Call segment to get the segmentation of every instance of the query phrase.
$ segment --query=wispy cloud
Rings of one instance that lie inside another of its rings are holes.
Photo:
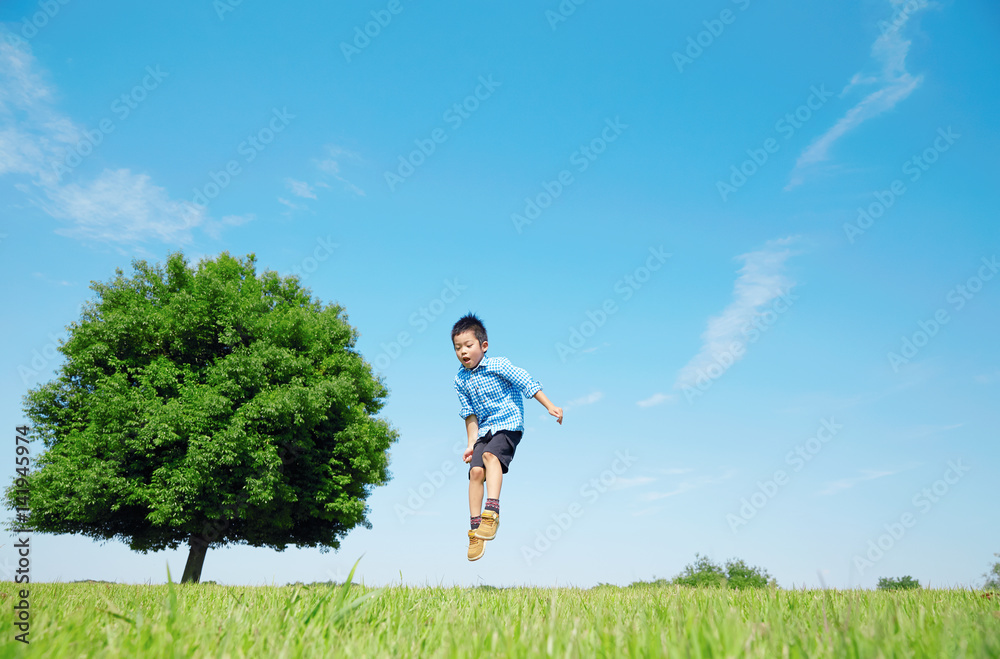
[[[656,492],[649,492],[638,498],[642,501],[655,501],[679,495],[694,490],[717,484],[732,478],[737,472],[733,469],[729,469],[719,476],[706,476],[688,479],[680,482],[672,489],[666,491]]]
[[[675,396],[671,394],[666,394],[657,392],[648,398],[636,402],[637,406],[645,408],[655,406],[675,400]]]
[[[655,478],[647,476],[636,476],[638,477],[626,478],[617,477],[613,484],[608,487],[609,490],[620,490],[627,489],[648,484],[655,481]]]
[[[846,490],[850,489],[861,483],[896,474],[903,470],[876,470],[867,469],[861,470],[860,475],[846,478],[831,482],[822,490],[818,493],[821,495],[831,495]]]
[[[34,272],[33,276],[47,283],[60,286],[73,286],[74,284],[68,281],[64,280],[54,280],[48,277],[40,272]]]
[[[205,232],[214,239],[220,239],[222,228],[240,226],[256,219],[256,215],[252,213],[244,215],[228,215],[223,217],[220,221],[208,220],[204,227]]]
[[[905,62],[911,42],[903,37],[904,30],[911,17],[929,5],[926,0],[891,0],[890,4],[894,12],[892,20],[880,22],[881,33],[871,47],[872,71],[864,71],[856,73],[840,95],[845,96],[857,87],[877,86],[859,101],[825,133],[811,143],[799,157],[796,162],[785,190],[791,189],[801,184],[804,180],[806,170],[829,159],[830,148],[843,136],[864,122],[891,110],[901,101],[908,97],[922,82],[923,75],[914,76],[907,71]]]
[[[441,516],[441,513],[436,511],[427,511],[407,509],[406,513],[407,515],[422,516],[434,517]]]
[[[304,198],[317,199],[314,189],[306,182],[288,178],[286,181],[286,186],[291,192],[295,196]]]
[[[55,92],[46,80],[45,74],[38,66],[26,43],[11,37],[12,33],[0,26],[0,174],[26,174],[50,185],[56,178],[50,163],[59,162],[83,136],[82,130],[70,120],[54,110]]]
[[[976,375],[974,379],[977,383],[985,385],[1000,381],[1000,371],[994,371],[993,373],[989,373]]]
[[[164,188],[154,184],[146,174],[136,174],[125,168],[114,170],[106,169],[89,182],[69,182],[55,169],[84,137],[84,129],[56,109],[56,93],[25,41],[12,38],[7,30],[0,26],[0,174],[28,175],[32,184],[17,183],[15,187],[26,194],[32,203],[54,218],[66,222],[57,234],[111,243],[135,243],[153,239],[174,244],[184,244],[191,241],[191,230],[206,221],[203,210],[185,202],[172,199]]]
[[[326,145],[326,157],[314,160],[315,166],[322,172],[330,176],[341,183],[345,189],[359,196],[366,196],[366,192],[345,178],[341,172],[341,162],[346,159],[349,160],[361,160],[357,154],[336,145]]]
[[[185,244],[191,241],[191,230],[205,220],[202,211],[188,203],[170,199],[166,190],[153,184],[146,174],[134,174],[127,169],[106,170],[88,184],[71,183],[64,185],[41,186],[47,199],[36,199],[35,203],[54,218],[68,220],[69,226],[57,229],[56,234],[106,242],[133,243],[153,239],[172,244]]]
[[[669,475],[680,475],[693,472],[695,470],[692,468],[667,468],[658,470],[660,472]]]
[[[919,439],[935,435],[960,428],[965,424],[962,423],[956,423],[944,425],[919,425],[904,432],[903,439]]]
[[[565,410],[571,409],[593,404],[601,400],[604,395],[602,392],[593,392],[585,396],[569,401],[563,406]]]
[[[709,319],[702,335],[703,344],[700,350],[680,371],[674,384],[674,390],[696,386],[699,381],[705,379],[710,366],[718,364],[723,356],[732,362],[740,360],[746,351],[733,351],[733,344],[737,342],[744,346],[747,338],[744,331],[765,308],[770,303],[790,290],[796,283],[784,273],[786,259],[793,253],[788,246],[795,241],[795,236],[770,241],[760,250],[744,254],[738,257],[743,262],[734,285],[733,300],[720,314]]]
[[[636,517],[643,516],[647,516],[655,513],[660,510],[660,506],[654,506],[633,512],[632,511],[631,516]]]
[[[307,206],[297,204],[283,197],[277,197],[278,202],[288,207],[290,211],[286,211],[282,214],[286,215],[290,215],[291,211],[298,210],[302,210],[307,209]]]

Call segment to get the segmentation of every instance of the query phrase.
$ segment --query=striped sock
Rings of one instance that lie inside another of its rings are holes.
[[[488,498],[485,505],[485,510],[490,510],[499,515],[499,500],[497,499]]]
[[[471,524],[471,529],[476,530],[480,526],[481,522],[481,516],[470,516]]]

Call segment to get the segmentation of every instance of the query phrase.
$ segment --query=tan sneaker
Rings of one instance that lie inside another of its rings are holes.
[[[473,561],[477,560],[483,556],[485,551],[485,541],[477,537],[475,531],[469,530],[468,534],[469,538],[468,559],[469,561]]]
[[[476,536],[484,540],[491,540],[495,538],[499,525],[499,515],[495,512],[491,510],[486,510],[482,513],[480,526],[475,531]]]

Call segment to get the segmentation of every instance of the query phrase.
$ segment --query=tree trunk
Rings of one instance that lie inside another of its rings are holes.
[[[181,583],[199,583],[204,560],[208,549],[208,545],[200,535],[192,535],[190,542],[190,550],[182,578]]]

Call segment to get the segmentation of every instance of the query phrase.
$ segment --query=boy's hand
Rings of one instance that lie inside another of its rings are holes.
[[[464,452],[463,457],[463,461],[466,463],[470,463],[473,452],[473,447],[469,446]]]
[[[563,409],[554,405],[540,389],[533,397],[540,402],[548,411],[552,416],[556,417],[558,423],[561,424],[563,417]]]
[[[561,425],[563,418],[563,411],[561,407],[552,406],[548,410],[551,415],[556,417],[557,422]]]

